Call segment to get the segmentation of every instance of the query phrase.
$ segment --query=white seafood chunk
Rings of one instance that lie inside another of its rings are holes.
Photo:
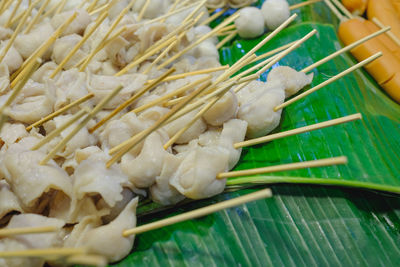
[[[207,129],[207,125],[206,124],[202,118],[200,118],[188,129],[177,139],[176,143],[179,144],[183,144],[188,142],[191,140],[196,138]],[[199,111],[199,109],[196,109],[169,123],[162,128],[168,133],[168,135],[171,137],[181,129],[187,125]]]
[[[136,194],[128,188],[124,188],[121,194],[122,194],[122,200],[117,202],[110,210],[109,214],[103,217],[102,219],[104,223],[108,223],[114,220],[123,210],[126,206],[132,199],[136,197]],[[102,201],[104,200],[100,200],[99,202]],[[100,206],[98,203],[97,206]]]
[[[66,21],[72,16],[74,12],[77,12],[77,16],[67,28],[61,35],[62,36],[69,35],[75,33],[81,35],[82,35],[87,26],[89,25],[91,21],[91,17],[87,12],[86,10],[82,9],[76,9],[74,10],[68,11],[60,13],[52,17],[51,22],[51,24],[55,29],[62,25]]]
[[[150,2],[144,13],[143,18],[150,19],[151,19],[155,18],[159,16],[168,9],[168,3],[170,1],[164,0],[150,0]],[[134,5],[133,8],[134,12],[139,13],[142,9],[146,1],[147,0],[137,0]]]
[[[129,62],[129,59],[126,58],[126,51],[125,49],[130,43],[126,40],[123,37],[119,36],[108,45],[106,46],[105,50],[107,54],[109,59],[112,60],[109,62],[115,65],[115,66],[122,67],[126,66]]]
[[[24,59],[28,58],[31,54],[47,40],[53,33],[54,29],[50,23],[45,22],[40,24],[36,27],[31,30],[28,34],[19,34],[14,41],[14,45],[17,50]],[[51,54],[52,48],[49,48],[43,56],[44,59],[49,59]]]
[[[11,106],[7,113],[12,119],[26,123],[32,123],[44,117],[53,112],[54,95],[55,91],[54,84],[50,81],[45,84],[37,83],[32,80],[29,80],[15,100]]]
[[[90,75],[89,80],[89,91],[95,94],[94,101],[96,104],[113,90],[120,85],[123,85],[124,87],[119,93],[119,94],[112,99],[105,107],[107,109],[112,109],[116,107],[120,104],[129,99],[135,91],[139,90],[144,84],[147,80],[147,76],[142,74],[128,74],[117,77],[113,76],[95,75]]]
[[[136,158],[132,158],[130,154],[123,156],[121,163],[121,167],[124,173],[129,176],[129,180],[138,188],[146,188],[151,186],[155,181],[156,176],[160,175],[165,157],[168,153],[163,147],[164,143],[166,142],[161,135],[159,131],[151,134],[145,139],[143,147],[140,153]]]
[[[204,120],[209,124],[213,126],[219,126],[230,119],[235,118],[238,108],[238,101],[235,93],[230,90],[222,96],[222,98],[217,101],[203,116]]]
[[[51,226],[56,227],[59,231],[65,224],[65,222],[61,220],[40,215],[36,214],[21,214],[13,216],[8,224],[5,228],[8,229],[14,228],[37,227]],[[12,237],[18,241],[25,244],[31,248],[39,249],[52,247],[60,243],[59,237],[57,232],[49,232],[51,233],[31,234],[16,235]]]
[[[62,157],[66,157],[74,153],[78,149],[94,145],[98,142],[94,135],[89,134],[87,126],[79,130],[66,145],[64,149],[59,151],[57,155]],[[66,115],[61,115],[56,117],[52,120],[44,124],[44,128],[46,133],[50,133],[54,130],[60,127],[74,116],[70,114]],[[79,120],[73,124],[69,127],[63,131],[61,133],[59,137],[55,138],[48,143],[48,147],[52,148],[60,142],[62,138],[64,138],[78,125],[80,121]]]
[[[100,135],[100,139],[102,144],[102,148],[105,150],[116,146],[135,135],[142,131],[146,128],[146,124],[142,120],[138,119],[136,115],[132,112],[131,112],[124,115],[121,119],[113,120],[106,124],[106,126]],[[133,154],[133,155],[137,155],[140,151],[142,147],[142,144],[139,144],[129,152]]]
[[[105,162],[97,160],[94,160],[89,157],[88,159],[81,162],[79,166],[75,169],[73,189],[78,200],[87,195],[94,195],[99,194],[110,207],[114,207],[115,203],[122,200],[122,195],[123,185],[128,184],[128,178],[120,169],[118,165],[114,165],[109,168],[106,167]]]
[[[89,93],[86,82],[87,75],[83,72],[80,72],[76,69],[71,69],[66,71],[63,71],[59,77],[56,82],[56,100],[53,108],[57,110],[64,106],[85,96]],[[93,101],[89,100],[84,103],[80,104],[80,107],[84,106],[88,106],[90,109],[93,105]]]
[[[5,123],[2,128],[0,133],[0,137],[3,142],[8,146],[16,142],[16,141],[28,136],[29,135],[27,131],[26,132],[25,127],[23,124],[17,123]]]
[[[207,198],[219,194],[225,189],[226,179],[216,179],[217,174],[228,170],[229,151],[221,147],[198,147],[184,154],[184,158],[177,170],[170,180],[170,185],[172,186],[185,196],[192,199],[198,199]]]
[[[233,8],[238,8],[246,6],[248,6],[253,3],[257,1],[255,0],[227,0],[229,6]]]
[[[165,35],[166,35],[170,32],[169,31],[166,24],[162,23],[154,23],[147,26],[145,26],[139,29],[137,34],[138,34],[140,41],[140,45],[141,45],[140,49],[142,52],[149,48],[151,46]]]
[[[156,183],[150,187],[151,199],[155,202],[164,205],[172,205],[182,201],[185,197],[181,194],[173,187],[169,183],[171,178],[178,168],[180,164],[183,159],[182,157],[178,157],[172,154],[169,154],[165,156],[163,167],[160,175],[156,177]]]
[[[239,10],[240,14],[239,18],[235,20],[235,23],[239,36],[243,38],[254,38],[259,36],[263,34],[264,32],[264,28],[263,15],[261,11],[257,8],[255,7],[246,7]]]
[[[268,133],[278,126],[281,115],[281,110],[275,112],[273,108],[284,102],[285,96],[284,85],[278,81],[272,81],[265,83],[258,81],[252,81],[251,83],[241,90],[238,94],[238,98],[240,106],[238,113],[238,119],[244,120],[248,123],[248,127],[246,135],[249,138],[254,138],[266,135]]]
[[[207,25],[199,25],[194,28],[194,32],[196,36],[196,37],[200,37],[212,31],[212,29]],[[218,44],[218,38],[215,36],[213,36],[206,40],[208,41],[211,41],[214,45]]]
[[[232,146],[236,143],[241,142],[245,139],[247,128],[247,121],[237,119],[233,119],[223,124],[223,129],[220,135],[219,141],[219,145],[225,148],[229,151],[229,159],[228,168],[231,169],[236,165],[240,158],[242,148],[236,149]]]
[[[288,2],[285,0],[266,0],[263,4],[261,10],[265,25],[269,30],[274,30],[277,28],[285,21],[290,17],[290,11]]]
[[[70,34],[72,35],[67,35],[57,39],[54,45],[53,51],[52,58],[55,63],[60,64],[64,59],[70,52],[74,47],[82,38],[80,35],[76,34]],[[81,61],[87,54],[80,47],[68,61],[64,66],[64,69],[69,69],[71,68]]]
[[[228,0],[207,0],[206,6],[209,8],[220,8],[226,6],[228,2]]]
[[[9,72],[11,72],[11,73],[18,69],[22,64],[23,62],[23,60],[20,54],[15,48],[14,46],[11,46],[7,53],[2,61],[2,63],[5,63],[8,67]],[[0,51],[4,51],[3,50],[7,44],[7,42],[2,42],[0,46]]]
[[[13,30],[9,28],[6,28],[2,26],[0,26],[0,41],[2,41],[10,38],[13,33]]]
[[[40,259],[19,257],[13,257],[11,258],[0,258],[0,266],[5,267],[27,267],[25,266],[34,267],[41,267],[44,265],[45,261],[44,259]],[[3,238],[1,239],[0,240],[0,251],[17,251],[29,249],[28,245],[27,245],[16,240],[11,238]]]
[[[213,42],[208,40],[206,40],[202,42],[190,51],[189,54],[190,54],[197,58],[210,57],[219,60],[219,54],[218,50]]]
[[[40,66],[33,74],[31,77],[32,80],[38,83],[45,83],[49,78],[53,71],[57,68],[57,64],[51,61],[49,61]]]
[[[39,162],[47,155],[40,151],[29,151],[23,144],[17,143],[10,146],[4,156],[5,177],[7,181],[11,186],[12,190],[18,198],[22,205],[28,208],[33,208],[43,194],[52,190],[63,192],[68,197],[72,200],[72,183],[70,178],[67,173],[63,170],[52,160],[45,165],[40,165]]]
[[[136,209],[138,201],[138,197],[130,201],[116,219],[106,225],[91,229],[88,230],[82,234],[80,240],[76,243],[76,247],[84,246],[88,248],[89,252],[92,253],[105,256],[110,262],[114,262],[120,260],[128,254],[132,248],[135,236],[133,235],[125,237],[121,234],[124,230],[132,228],[136,226]]]
[[[15,211],[21,212],[23,211],[16,196],[15,195],[11,190],[10,186],[9,185],[5,180],[1,180],[0,183],[0,219],[2,218],[9,213]]]
[[[0,63],[0,93],[1,95],[6,93],[10,88],[9,86],[10,84],[10,75],[9,70],[7,64],[3,63]]]
[[[304,87],[312,82],[313,78],[313,74],[308,75],[302,72],[298,72],[294,69],[287,66],[280,66],[271,70],[268,76],[267,81],[273,81],[277,80],[284,84],[285,88],[285,94],[287,98],[295,94]]]

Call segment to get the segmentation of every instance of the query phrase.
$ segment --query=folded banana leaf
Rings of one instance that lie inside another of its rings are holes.
[[[138,235],[131,254],[115,266],[328,266],[397,266],[400,261],[400,199],[397,195],[376,191],[351,188],[291,184],[287,185],[272,185],[273,197],[226,210],[201,218],[181,223]],[[364,70],[359,70],[286,108],[283,112],[280,126],[275,132],[287,130],[359,112],[363,114],[363,120],[286,138],[245,149],[236,170],[346,155],[349,159],[349,165],[285,172],[252,178],[231,179],[231,184],[253,181],[263,182],[263,179],[292,177],[297,178],[333,179],[339,183],[343,181],[355,185],[360,182],[382,190],[398,189],[400,182],[400,107],[387,96]],[[265,52],[302,37],[312,29],[317,29],[319,33],[276,65],[289,65],[298,71],[342,47],[336,35],[337,21],[321,2],[312,6],[296,10],[299,16],[298,20],[261,49],[259,53]],[[258,190],[253,188],[222,194],[211,199],[190,203],[139,218],[139,225]],[[353,65],[356,61],[349,55],[343,55],[313,70],[315,76],[313,86]],[[237,39],[221,50],[221,63],[232,64],[262,39],[245,40]],[[265,81],[266,74],[260,78]]]

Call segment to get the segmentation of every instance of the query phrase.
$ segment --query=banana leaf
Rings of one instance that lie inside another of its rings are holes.
[[[396,195],[377,191],[338,187],[326,187],[315,185],[278,184],[271,186],[274,196],[269,199],[261,200],[196,219],[142,234],[136,237],[135,245],[129,257],[113,266],[306,266],[397,266],[400,261],[400,198]],[[283,112],[281,122],[276,132],[295,128],[359,112],[363,114],[363,120],[286,138],[244,149],[236,170],[345,155],[349,158],[349,165],[284,172],[263,176],[232,179],[231,184],[253,181],[261,181],[265,178],[283,178],[292,177],[299,180],[308,178],[312,181],[330,179],[340,182],[356,183],[361,182],[389,191],[400,186],[400,107],[390,99],[364,70],[359,70],[286,108]],[[298,71],[342,47],[336,35],[337,20],[321,2],[295,11],[300,17],[294,23],[261,49],[260,54],[302,37],[312,29],[317,29],[319,33],[276,65],[289,65]],[[250,188],[222,194],[211,199],[189,203],[157,213],[140,216],[139,225],[252,192],[257,188]],[[313,70],[315,77],[312,85],[318,84],[354,64],[355,60],[347,53]],[[232,64],[262,39],[244,40],[238,38],[221,49],[221,63]],[[265,81],[266,73],[260,78]]]

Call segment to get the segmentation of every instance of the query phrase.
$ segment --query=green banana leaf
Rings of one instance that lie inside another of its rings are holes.
[[[272,185],[273,197],[226,210],[201,218],[177,224],[136,236],[135,245],[130,256],[114,266],[330,266],[397,266],[400,261],[400,198],[396,195],[375,191],[313,185]],[[241,159],[236,169],[244,169],[344,155],[349,158],[349,165],[276,173],[267,177],[298,177],[322,179],[332,178],[336,181],[363,182],[386,189],[400,187],[400,108],[379,87],[365,71],[359,70],[305,98],[288,107],[284,110],[278,132],[303,126],[359,112],[363,114],[363,120],[286,138],[244,149]],[[288,65],[299,70],[342,47],[335,33],[339,22],[322,3],[294,11],[300,16],[292,25],[260,50],[260,54],[302,37],[312,29],[318,29],[318,34],[281,61],[278,65]],[[153,214],[139,216],[139,224],[143,224],[207,205],[249,193],[258,190],[253,188],[222,194],[211,199],[189,203]],[[314,86],[356,63],[350,55],[343,55],[319,67],[315,71]],[[221,62],[232,64],[260,40],[243,40],[239,38],[221,49]],[[248,178],[231,179],[231,184],[249,182]],[[267,176],[257,176],[261,181]]]

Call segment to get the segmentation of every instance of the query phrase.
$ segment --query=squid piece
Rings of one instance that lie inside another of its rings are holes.
[[[6,54],[2,62],[3,63],[5,63],[8,67],[9,72],[13,73],[15,71],[22,65],[23,61],[23,60],[20,54],[14,46],[11,46],[7,53]],[[4,49],[7,42],[2,42],[0,46],[0,51],[2,51]]]
[[[5,145],[9,146],[23,138],[28,136],[29,134],[25,129],[25,125],[18,123],[5,123],[2,128],[0,134],[0,138],[4,143]]]
[[[31,214],[27,213],[13,216],[8,224],[5,228],[8,229],[17,228],[34,227],[51,226],[56,227],[59,232],[66,223],[62,220],[51,218],[36,214]],[[25,244],[30,248],[39,249],[47,248],[60,245],[62,241],[61,241],[60,237],[57,232],[44,233],[38,234],[29,234],[17,235],[13,236],[13,239]]]
[[[248,123],[248,127],[246,135],[249,138],[255,138],[266,135],[279,125],[281,114],[281,110],[275,112],[273,108],[284,102],[285,96],[285,89],[283,84],[279,81],[272,80],[266,83],[258,81],[253,81],[238,93],[238,98],[240,107],[238,113],[238,118],[247,122]]]
[[[15,100],[6,113],[14,120],[30,124],[35,122],[53,112],[53,106],[55,98],[55,88],[54,84],[50,81],[45,84],[38,83],[33,81],[34,80],[29,80]],[[10,93],[4,96],[8,98]]]
[[[169,183],[171,178],[177,170],[179,166],[183,159],[183,157],[178,157],[172,154],[165,155],[165,157],[162,169],[160,175],[156,177],[155,184],[150,187],[151,199],[155,202],[164,205],[173,205],[183,200],[185,197],[181,194],[173,187]]]
[[[40,165],[39,162],[47,155],[41,151],[29,151],[22,140],[22,142],[11,145],[4,155],[3,162],[3,170],[6,179],[15,194],[18,198],[24,209],[34,209],[42,196],[51,190],[62,192],[65,197],[72,199],[73,193],[71,180],[67,173],[63,170],[53,161],[51,161],[45,165]]]
[[[228,0],[207,0],[206,6],[211,9],[216,8],[220,8],[226,6],[227,6]]]
[[[56,99],[54,105],[54,109],[57,110],[64,106],[85,96],[89,93],[86,81],[87,77],[86,73],[80,72],[76,69],[69,69],[71,70],[63,71],[58,77],[55,83],[56,87]],[[94,104],[94,101],[90,100],[79,105],[80,108],[87,106],[88,108],[92,108]],[[71,110],[74,111],[74,109]]]
[[[91,22],[91,17],[87,12],[86,10],[82,9],[74,9],[76,10],[67,11],[60,13],[56,15],[51,18],[51,24],[55,30],[57,28],[60,26],[73,15],[74,12],[77,12],[79,14],[77,16],[67,28],[61,35],[62,36],[69,35],[74,33],[77,34],[82,35],[84,31]]]
[[[166,24],[162,23],[155,23],[142,27],[138,30],[137,34],[140,40],[140,52],[144,51],[150,47],[164,36],[168,34],[171,30],[169,30]]]
[[[171,178],[170,180],[170,184],[183,195],[192,199],[198,199],[207,198],[219,194],[225,189],[226,179],[216,179],[217,174],[228,170],[229,153],[227,149],[217,146],[215,147],[198,147],[183,154],[184,158],[177,170]]]
[[[45,83],[49,78],[53,71],[57,68],[57,64],[51,61],[49,61],[40,66],[33,74],[31,77],[32,80],[38,83]]]
[[[3,63],[0,63],[0,95],[2,95],[6,93],[10,88],[10,75],[9,70],[7,64]]]
[[[77,149],[79,149],[94,145],[97,143],[97,138],[93,135],[89,134],[88,129],[88,125],[79,130],[77,134],[73,136],[73,137],[66,145],[64,149],[57,153],[57,157],[58,156],[66,158],[73,154]],[[48,122],[45,123],[44,126],[46,133],[50,133],[54,130],[58,128],[69,120],[74,116],[70,114],[65,115],[61,115],[56,117]],[[81,121],[77,121],[65,130],[61,132],[60,136],[55,138],[48,143],[47,148],[50,149],[57,145],[61,140],[61,139],[66,137],[79,123]]]
[[[123,186],[129,185],[128,178],[121,170],[117,164],[109,168],[107,168],[104,161],[91,159],[91,156],[87,159],[82,161],[75,170],[73,188],[75,195],[78,200],[82,199],[87,195],[91,196],[96,194],[100,195],[105,202],[109,207],[113,207],[117,202],[123,200],[122,194]]]
[[[119,260],[126,256],[131,251],[135,236],[133,235],[125,237],[121,234],[124,230],[132,228],[136,226],[136,209],[138,202],[138,198],[134,198],[128,203],[118,217],[108,224],[102,226],[96,227],[96,224],[87,223],[82,228],[84,229],[76,229],[77,233],[70,233],[78,240],[74,243],[76,247],[81,247],[83,246],[88,248],[89,253],[92,253],[105,256],[111,263]],[[73,243],[72,239],[69,243]]]
[[[11,190],[10,186],[5,180],[1,180],[0,183],[0,219],[3,219],[3,217],[10,213],[15,211],[19,212],[23,212],[23,210],[20,205],[18,200],[14,193]]]
[[[235,93],[231,90],[224,94],[222,98],[215,103],[203,116],[203,119],[209,124],[213,126],[221,126],[225,122],[235,117],[237,113],[238,109],[238,101]]]
[[[261,10],[264,20],[265,26],[270,30],[274,30],[277,28],[285,21],[290,17],[290,11],[288,2],[285,0],[268,0],[263,3]]]
[[[9,39],[13,33],[13,30],[9,28],[6,28],[2,26],[0,26],[0,41],[3,41]]]
[[[237,29],[239,36],[243,38],[254,38],[260,36],[264,33],[264,26],[263,15],[259,8],[253,7],[246,7],[239,10],[240,14],[239,18],[235,20],[235,25]]]
[[[76,34],[70,34],[72,35],[67,35],[60,38],[55,41],[53,50],[52,59],[56,64],[60,64],[73,48],[82,38],[80,35]],[[86,57],[87,53],[80,48],[64,66],[64,69],[69,69],[76,65],[77,64],[85,57]]]
[[[168,152],[164,150],[163,146],[167,139],[165,135],[162,135],[161,131],[157,131],[152,133],[145,139],[143,147],[139,155],[135,158],[130,154],[126,154],[122,159],[121,163],[121,167],[124,173],[129,177],[129,181],[133,183],[136,187],[141,188],[145,188],[149,187],[154,183],[157,176],[160,175],[165,157],[168,153]]]
[[[245,139],[248,124],[245,120],[233,119],[224,123],[222,131],[220,135],[218,144],[225,148],[229,151],[229,155],[228,170],[232,169],[237,163],[239,161],[242,149],[235,149],[233,145],[236,143],[241,142]]]
[[[212,29],[207,25],[199,25],[194,28],[194,32],[197,38],[202,36],[212,31]],[[211,41],[214,45],[217,45],[218,43],[218,38],[215,36],[213,36],[208,39],[207,40],[207,41]]]
[[[15,257],[13,258],[0,258],[0,266],[5,267],[27,267],[25,266],[34,267],[41,267],[44,265],[45,261],[44,259],[34,258],[25,258],[21,257],[17,258]],[[0,251],[17,251],[30,249],[27,245],[18,241],[14,239],[8,238],[3,238],[1,239],[0,240]]]
[[[14,45],[16,49],[24,59],[28,58],[31,54],[45,42],[53,33],[54,29],[49,22],[45,22],[40,24],[36,27],[31,30],[28,34],[19,34],[14,41]],[[46,60],[50,58],[52,50],[50,47],[43,56],[42,58]]]
[[[192,55],[197,58],[201,58],[208,57],[214,58],[217,60],[219,60],[219,54],[218,50],[215,45],[211,40],[205,40],[188,52],[188,54]]]
[[[177,144],[182,144],[187,143],[191,140],[196,138],[207,129],[207,125],[202,118],[197,120],[196,121],[196,122],[179,137],[176,141]],[[169,123],[162,128],[168,133],[168,135],[171,137],[181,129],[187,125],[191,120],[199,111],[199,109],[196,109]]]
[[[147,76],[142,74],[128,74],[117,77],[101,75],[89,75],[89,81],[88,79],[89,88],[89,92],[95,94],[94,100],[95,104],[96,104],[118,86],[123,85],[124,87],[117,96],[114,97],[105,107],[105,109],[113,109],[127,100],[132,96],[132,94],[138,90],[144,85],[147,80]]]
[[[148,19],[152,19],[157,17],[161,15],[166,10],[168,10],[169,2],[168,0],[150,0],[150,2],[146,9],[144,13],[143,18]],[[137,13],[140,13],[146,1],[147,0],[137,0],[134,5],[133,7],[133,11]]]
[[[287,66],[280,66],[271,70],[268,76],[267,81],[279,81],[284,84],[285,90],[285,98],[289,97],[295,94],[303,88],[311,83],[313,79],[313,74],[308,75],[302,72],[298,72],[295,70]]]

